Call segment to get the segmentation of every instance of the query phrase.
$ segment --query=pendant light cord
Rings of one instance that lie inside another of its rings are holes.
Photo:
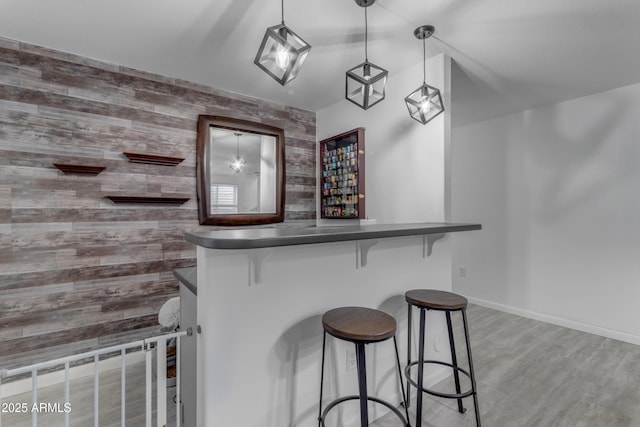
[[[367,6],[364,7],[365,15],[365,61],[368,62],[368,27],[367,10]]]
[[[426,84],[426,46],[425,39],[421,40],[423,41],[423,84]]]
[[[281,9],[282,25],[284,25],[284,0],[281,0]]]

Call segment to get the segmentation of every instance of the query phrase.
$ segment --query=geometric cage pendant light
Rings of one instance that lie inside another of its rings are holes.
[[[367,49],[368,37],[368,31],[367,8],[371,5],[375,3],[375,0],[354,0],[359,6],[364,7],[365,13],[365,61],[346,72],[346,84],[345,95],[346,99],[362,108],[366,110],[384,99],[388,72],[384,69],[368,61],[368,53]]]
[[[236,150],[236,154],[235,158],[227,165],[236,173],[240,173],[245,165],[245,161],[241,156],[240,158],[239,149],[240,136],[242,136],[242,133],[238,132],[234,132],[234,134],[237,138]]]
[[[255,64],[283,86],[293,80],[298,74],[312,47],[284,24],[284,0],[282,0],[281,5],[282,17],[281,24],[267,28],[266,32],[254,61]]]
[[[416,38],[423,41],[423,84],[404,99],[411,117],[424,125],[443,112],[444,112],[444,106],[440,91],[436,88],[426,84],[426,55],[425,40],[434,33],[435,29],[432,25],[424,25],[417,28],[414,32]]]

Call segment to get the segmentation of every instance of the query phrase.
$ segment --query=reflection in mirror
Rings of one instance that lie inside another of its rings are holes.
[[[219,128],[212,128],[210,132],[211,155],[210,159],[211,181],[210,187],[211,195],[211,214],[264,213],[276,214],[275,202],[275,166],[276,140],[275,136],[244,133],[239,131]]]
[[[282,129],[266,125],[235,119],[213,116],[199,116],[198,130],[197,161],[199,213],[201,224],[220,225],[244,225],[280,222],[284,221],[284,133]]]

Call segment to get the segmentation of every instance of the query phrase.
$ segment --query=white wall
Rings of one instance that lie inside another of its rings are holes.
[[[276,193],[275,195],[276,179],[275,167],[276,159],[276,151],[273,137],[261,136],[260,161],[260,170],[258,191],[259,193],[259,212],[276,213]]]
[[[209,250],[198,247],[198,323],[203,329],[198,336],[198,425],[208,427],[317,427],[322,352],[322,313],[343,306],[360,306],[376,308],[393,315],[398,323],[398,341],[402,363],[406,358],[407,326],[407,308],[402,294],[425,276],[433,280],[435,289],[450,290],[451,240],[436,242],[432,257],[422,258],[422,240],[420,236],[382,239],[369,251],[366,267],[356,268],[356,242],[344,242],[279,247],[253,250]],[[366,346],[368,393],[399,405],[401,399],[392,341]],[[353,344],[328,337],[323,400],[325,405],[339,396],[358,394],[356,370],[346,371],[347,350],[354,349]],[[429,314],[429,324],[433,331],[427,342],[427,358],[447,360],[448,351],[445,321],[439,314]],[[351,402],[333,409],[326,426],[356,427],[360,425],[357,402]],[[249,276],[254,271],[248,263],[250,256],[261,264],[259,284],[248,286]],[[371,404],[371,421],[386,412],[386,407]],[[431,384],[444,377],[433,369],[428,369],[426,383]],[[434,349],[435,334],[441,344],[439,354]],[[414,333],[413,348],[418,340]]]
[[[452,136],[452,220],[482,222],[483,231],[475,233],[454,235],[454,289],[490,306],[598,334],[640,344],[640,278],[640,144],[640,83],[614,90],[454,129]],[[459,269],[464,266],[467,274],[462,278]]]
[[[252,213],[258,211],[259,197],[258,193],[259,183],[259,177],[252,173],[241,173],[235,175],[236,181],[235,181],[238,185],[238,212],[248,212]]]
[[[378,223],[438,222],[445,220],[445,207],[448,203],[448,167],[447,163],[450,134],[449,116],[450,100],[450,58],[441,54],[427,60],[427,83],[438,88],[442,91],[446,111],[425,126],[410,118],[403,98],[422,84],[422,63],[392,76],[388,80],[385,100],[365,111],[350,102],[344,100],[317,113],[317,136],[318,141],[358,127],[365,127],[366,197],[366,211],[368,217],[377,219]]]

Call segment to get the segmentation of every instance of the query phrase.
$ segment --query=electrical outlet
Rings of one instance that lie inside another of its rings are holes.
[[[349,372],[355,369],[357,364],[356,357],[355,349],[347,349],[346,352],[346,372]]]
[[[463,265],[462,265],[458,267],[458,275],[461,277],[466,277],[466,267]]]

